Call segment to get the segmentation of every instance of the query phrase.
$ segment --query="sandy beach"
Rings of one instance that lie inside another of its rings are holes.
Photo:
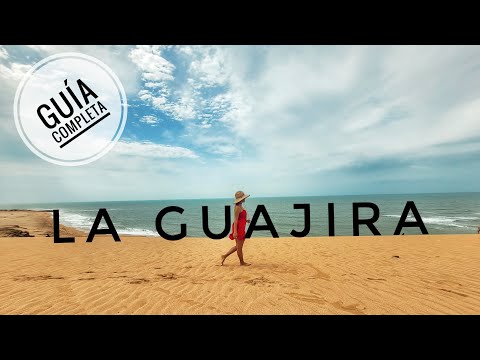
[[[0,210],[0,237],[18,237],[35,236],[53,237],[53,231],[52,212],[48,211],[16,210]],[[87,236],[86,233],[77,229],[60,224],[60,229],[62,236]]]
[[[97,236],[92,243],[86,243],[86,234],[74,229],[62,226],[62,235],[76,235],[76,242],[72,244],[53,244],[50,214],[30,211],[0,211],[0,314],[476,314],[480,313],[480,235],[444,235],[360,237],[258,238],[248,239],[244,249],[246,261],[253,263],[248,267],[241,267],[235,254],[228,258],[224,266],[220,266],[220,256],[234,243],[228,239],[188,238],[173,242],[156,237],[141,237],[121,236],[121,242],[114,242],[110,236]],[[9,237],[6,228],[27,231],[34,237]]]

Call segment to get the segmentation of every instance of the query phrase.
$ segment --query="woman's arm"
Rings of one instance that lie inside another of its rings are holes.
[[[239,215],[241,211],[240,206],[235,206],[234,213],[234,231],[233,236],[236,241],[237,239],[237,228]]]

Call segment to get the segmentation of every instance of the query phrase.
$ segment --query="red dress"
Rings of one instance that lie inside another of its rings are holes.
[[[246,225],[247,213],[245,209],[243,209],[240,213],[237,222],[237,238],[242,241],[245,240],[245,231]],[[234,232],[234,225],[236,224],[232,224],[232,231],[229,237],[232,240],[234,240],[233,234]]]

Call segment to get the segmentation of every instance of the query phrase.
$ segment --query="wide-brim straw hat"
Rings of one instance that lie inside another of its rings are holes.
[[[237,191],[235,194],[235,198],[234,203],[236,204],[250,196],[250,195],[245,194],[243,191]]]

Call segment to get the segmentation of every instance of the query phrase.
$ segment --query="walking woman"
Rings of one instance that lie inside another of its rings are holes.
[[[247,220],[247,213],[243,206],[246,198],[251,195],[247,195],[242,191],[237,191],[235,194],[235,198],[234,221],[232,227],[232,232],[229,236],[230,240],[235,240],[236,245],[230,249],[227,253],[221,256],[222,259],[221,264],[222,265],[228,256],[236,252],[240,261],[240,265],[244,266],[248,266],[252,264],[244,262],[243,255],[243,247],[245,239],[245,233],[246,223],[250,223],[250,220]]]

